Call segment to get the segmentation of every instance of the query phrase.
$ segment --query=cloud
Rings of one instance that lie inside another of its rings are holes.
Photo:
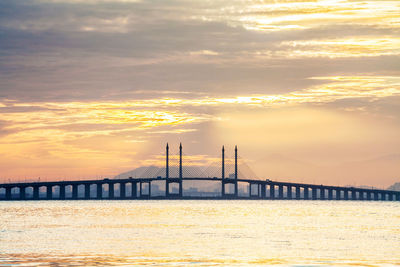
[[[179,126],[184,126],[219,119],[213,115],[213,110],[203,111],[202,107],[213,107],[224,110],[228,106],[279,107],[293,105],[316,104],[324,104],[346,99],[361,99],[365,98],[372,102],[377,99],[400,96],[400,81],[399,77],[383,76],[334,76],[332,77],[312,77],[311,79],[324,81],[325,83],[313,86],[308,89],[282,94],[238,96],[221,98],[217,97],[193,98],[160,98],[137,100],[132,100],[121,102],[75,102],[55,103],[47,102],[43,103],[3,102],[0,108],[0,119],[4,124],[2,131],[15,132],[1,142],[5,143],[34,142],[45,140],[50,136],[55,136],[62,139],[72,139],[134,131],[145,131],[149,133],[183,133],[194,129],[172,128]],[[170,129],[154,130],[161,127],[170,127]],[[44,131],[49,134],[43,135]]]

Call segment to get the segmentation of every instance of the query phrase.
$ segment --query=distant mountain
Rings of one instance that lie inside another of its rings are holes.
[[[387,190],[400,191],[400,182],[398,182],[388,187]]]

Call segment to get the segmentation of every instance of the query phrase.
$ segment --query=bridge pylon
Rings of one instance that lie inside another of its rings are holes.
[[[238,196],[238,175],[237,156],[237,146],[235,146],[235,168],[234,179],[230,178],[225,178],[225,165],[224,167],[225,161],[225,150],[223,145],[222,150],[222,168],[221,166],[222,171],[221,184],[222,184],[221,193],[222,198],[237,198]],[[227,184],[233,184],[234,186],[234,191],[235,192],[226,194],[225,186]]]
[[[181,198],[183,195],[183,188],[182,184],[183,176],[182,155],[182,145],[180,142],[179,151],[179,177],[177,178],[173,178],[169,177],[169,147],[167,142],[166,151],[166,178],[165,185],[166,183],[165,194],[166,198]],[[170,184],[174,184],[172,183],[177,183],[178,185],[178,193],[171,193],[170,190]]]

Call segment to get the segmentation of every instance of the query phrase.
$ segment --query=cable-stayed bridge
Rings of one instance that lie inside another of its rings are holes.
[[[50,200],[133,199],[274,199],[321,200],[400,201],[400,192],[387,190],[310,184],[275,181],[267,179],[259,179],[238,155],[237,147],[235,147],[234,159],[226,159],[224,146],[222,150],[220,161],[212,161],[211,165],[206,168],[201,168],[190,163],[190,160],[186,161],[182,152],[182,145],[179,146],[179,154],[170,156],[168,143],[165,154],[165,168],[145,167],[134,177],[110,179],[69,181],[37,182],[24,182],[0,184],[0,200]]]

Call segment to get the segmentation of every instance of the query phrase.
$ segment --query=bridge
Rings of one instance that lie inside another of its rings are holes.
[[[388,190],[309,184],[256,179],[244,179],[238,177],[238,160],[237,145],[235,148],[234,173],[225,178],[225,149],[222,147],[221,164],[221,177],[183,177],[182,150],[182,145],[179,146],[179,172],[177,177],[170,177],[169,148],[167,143],[165,159],[165,177],[160,176],[148,178],[135,178],[90,180],[39,182],[24,182],[0,184],[0,200],[6,201],[23,200],[94,200],[111,199],[115,200],[138,199],[248,199],[327,200],[387,201],[400,201],[400,192]],[[185,189],[185,183],[191,182],[212,184],[215,189],[212,193],[207,195],[193,194],[193,188]],[[156,184],[164,187],[160,194],[157,186],[158,195],[151,193]],[[239,187],[248,189],[242,192]]]

